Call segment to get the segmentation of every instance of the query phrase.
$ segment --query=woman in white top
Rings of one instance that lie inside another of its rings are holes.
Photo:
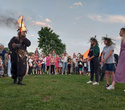
[[[66,53],[64,53],[64,56],[62,58],[63,65],[62,72],[62,76],[64,73],[64,71],[66,76],[67,74],[67,66],[68,54]]]
[[[42,62],[41,71],[43,75],[45,72],[46,60],[46,55],[42,55]]]

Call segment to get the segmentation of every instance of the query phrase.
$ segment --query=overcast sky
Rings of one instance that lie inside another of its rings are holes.
[[[83,53],[87,51],[89,49],[90,45],[88,41],[89,41],[90,37],[97,35],[97,38],[99,42],[100,49],[102,50],[104,46],[104,45],[101,40],[101,37],[106,36],[106,34],[110,37],[114,39],[116,39],[115,53],[119,53],[120,45],[119,32],[121,27],[125,26],[125,0],[0,0],[0,19],[2,16],[9,17],[13,17],[13,18],[18,20],[18,19],[22,14],[24,17],[25,21],[24,21],[28,30],[28,32],[27,36],[31,41],[32,45],[28,48],[28,51],[30,51],[34,52],[38,45],[37,40],[38,36],[37,32],[43,27],[47,26],[52,28],[56,34],[58,34],[62,40],[62,42],[66,44],[67,50],[67,51],[71,56],[74,52],[77,53]],[[6,46],[12,37],[17,35],[17,28],[16,28],[12,26],[5,25],[4,22],[0,22],[0,43],[2,43]]]

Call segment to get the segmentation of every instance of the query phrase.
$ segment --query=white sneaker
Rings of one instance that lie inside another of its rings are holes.
[[[89,84],[94,83],[92,81],[88,81],[87,84]]]
[[[111,90],[115,89],[115,87],[111,87],[113,86],[111,84],[108,88],[107,86],[107,90]]]
[[[94,82],[93,85],[99,85],[99,83],[98,82]]]

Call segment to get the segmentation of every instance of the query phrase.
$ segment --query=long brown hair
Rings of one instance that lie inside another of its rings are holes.
[[[125,42],[125,28],[121,28],[122,31],[124,31],[124,35],[122,36],[122,40],[124,44]]]

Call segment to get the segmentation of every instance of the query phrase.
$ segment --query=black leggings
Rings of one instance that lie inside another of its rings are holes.
[[[47,71],[49,71],[49,66],[47,66]]]
[[[32,70],[33,68],[29,66],[29,70],[28,74],[32,74]]]
[[[71,74],[71,64],[68,64],[68,74]]]
[[[100,67],[101,78],[100,76],[100,81],[103,81],[105,74],[104,66],[101,68]]]
[[[53,74],[55,74],[55,65],[51,65],[51,69],[50,71],[51,75],[53,71]]]
[[[91,75],[90,80],[93,81],[94,79],[94,73],[95,75],[96,82],[100,81],[99,80],[99,61],[98,57],[96,57],[94,58],[90,61],[90,63]]]

